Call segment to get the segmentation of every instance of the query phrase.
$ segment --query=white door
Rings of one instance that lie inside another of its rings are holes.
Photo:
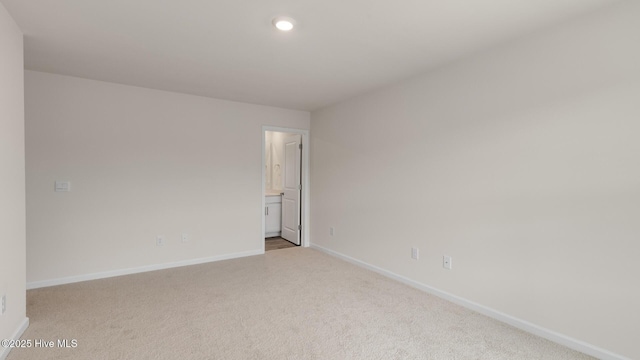
[[[297,134],[287,135],[284,139],[284,194],[282,200],[282,220],[281,237],[297,245],[300,245],[300,226],[301,222],[300,217],[301,179],[301,135]]]

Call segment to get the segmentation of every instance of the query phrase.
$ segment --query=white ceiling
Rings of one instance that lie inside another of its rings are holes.
[[[313,110],[422,72],[469,53],[530,32],[619,0],[277,0],[1,0],[25,33],[25,67],[29,69],[224,99],[296,109]],[[280,14],[297,19],[298,26],[290,33],[280,33],[272,27],[271,19]]]

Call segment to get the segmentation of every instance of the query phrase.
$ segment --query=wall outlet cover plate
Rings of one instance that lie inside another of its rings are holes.
[[[452,268],[452,258],[449,256],[443,256],[443,268],[451,270]]]

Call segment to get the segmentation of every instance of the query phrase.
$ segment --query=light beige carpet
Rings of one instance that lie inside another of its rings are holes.
[[[27,311],[31,324],[22,339],[77,339],[77,348],[31,349],[13,349],[7,360],[35,359],[370,359],[591,359],[584,355],[514,328],[382,276],[311,249],[292,248],[268,252],[264,255],[28,291]]]

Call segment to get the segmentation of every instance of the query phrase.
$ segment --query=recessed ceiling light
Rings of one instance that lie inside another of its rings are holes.
[[[280,16],[282,17],[277,17],[273,19],[273,23],[276,28],[282,31],[288,31],[292,30],[295,24],[295,20],[291,18]]]

